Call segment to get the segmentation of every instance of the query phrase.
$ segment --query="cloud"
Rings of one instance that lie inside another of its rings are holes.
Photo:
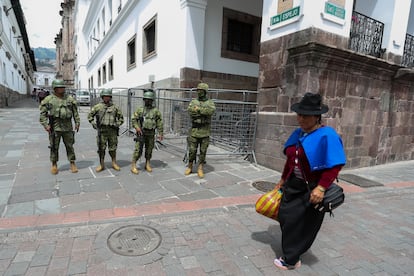
[[[61,16],[58,14],[61,9],[60,4],[64,1],[58,0],[20,0],[22,8],[26,21],[26,30],[28,35],[30,46],[34,48],[40,47],[51,48],[55,48],[54,39],[59,32],[61,27]]]

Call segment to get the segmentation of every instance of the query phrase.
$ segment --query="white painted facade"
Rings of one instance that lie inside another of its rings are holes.
[[[40,88],[51,88],[51,86],[54,79],[55,81],[56,72],[52,70],[48,70],[47,68],[38,68],[36,72],[34,72],[34,83],[35,87]]]
[[[223,16],[223,7],[261,17],[262,11],[262,0],[167,0],[133,0],[123,1],[118,14],[119,0],[94,1],[86,0],[80,0],[76,2],[75,13],[75,32],[74,39],[76,52],[75,83],[77,87],[90,88],[119,87],[133,87],[147,85],[153,76],[155,82],[170,79],[180,79],[180,69],[185,68],[252,77],[258,78],[259,67],[258,62],[250,62],[220,57]],[[154,18],[156,22],[155,54],[147,58],[143,57],[143,27]],[[135,36],[136,64],[128,70],[127,59],[128,42]],[[108,74],[110,58],[113,63],[113,79],[109,80]],[[106,74],[106,83],[102,81],[104,66]],[[99,69],[101,73],[101,85],[97,81]]]
[[[384,23],[384,32],[381,46],[388,52],[399,56],[403,55],[405,38],[406,33],[414,35],[414,8],[411,0],[367,0],[361,1],[343,0],[345,13],[344,18],[339,18],[325,12],[325,4],[337,2],[330,0],[292,0],[294,7],[300,7],[300,15],[277,25],[270,25],[271,18],[277,15],[277,9],[281,0],[167,0],[106,0],[100,1],[76,0],[74,20],[75,32],[73,40],[76,52],[75,75],[75,86],[85,88],[124,87],[133,87],[147,85],[153,76],[155,82],[170,79],[179,79],[181,68],[191,68],[204,71],[253,77],[257,78],[259,74],[259,63],[227,58],[221,56],[222,40],[223,8],[228,8],[256,16],[262,18],[261,31],[261,43],[299,31],[313,27],[348,38],[350,34],[353,7],[358,12]],[[155,17],[156,24],[156,54],[147,59],[143,58],[143,27]],[[128,69],[127,43],[135,36],[136,64]],[[113,78],[108,77],[110,59],[113,67]],[[99,71],[101,76],[98,82]]]
[[[74,63],[75,70],[74,81],[75,87],[87,88],[87,78],[88,74],[86,69],[86,65],[88,58],[88,52],[86,51],[87,47],[86,40],[82,38],[82,29],[91,0],[79,0],[75,3],[73,23],[74,21],[74,32],[73,41],[75,52],[75,65]],[[84,75],[84,78],[79,77]]]
[[[332,33],[347,37],[350,35],[350,25],[354,1],[350,0],[344,0],[345,19],[336,18],[324,12],[325,5],[328,0],[314,0],[310,1],[302,0],[293,0],[293,7],[300,6],[300,15],[295,18],[279,24],[273,27],[269,25],[271,18],[277,14],[277,7],[280,0],[263,0],[262,42],[266,41],[298,31],[313,27]],[[406,33],[414,35],[414,6],[411,0],[360,0],[355,2],[355,11],[363,14],[383,23],[384,27],[382,46],[388,52],[398,55],[403,55],[405,38]]]
[[[26,49],[24,41],[24,35],[26,31],[22,31],[19,26],[17,17],[14,11],[13,5],[17,6],[18,1],[0,0],[0,79],[0,85],[20,94],[28,94],[32,87],[33,86],[31,77],[33,72],[27,72],[25,62],[28,61],[31,67],[32,64],[30,60],[30,54],[26,52]],[[27,44],[28,43],[27,36],[26,37]]]
[[[333,21],[325,19],[322,14],[326,0],[314,0],[310,1],[302,0],[293,0],[293,7],[300,7],[300,15],[289,20],[287,20],[275,26],[270,26],[270,22],[272,17],[277,15],[278,6],[279,0],[263,0],[262,35],[262,42],[270,40],[274,38],[280,37],[302,30],[312,27],[318,28],[326,31],[344,36],[349,36],[350,24],[345,22],[350,22],[353,1],[350,0],[346,1],[346,16],[344,20]]]

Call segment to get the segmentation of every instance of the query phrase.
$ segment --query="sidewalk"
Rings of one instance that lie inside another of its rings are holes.
[[[346,203],[336,210],[333,218],[327,217],[311,251],[303,256],[302,267],[296,271],[282,272],[273,267],[273,259],[280,254],[280,231],[278,223],[257,214],[254,209],[254,202],[262,192],[252,186],[257,181],[276,182],[280,176],[279,172],[249,163],[241,158],[209,155],[205,179],[200,180],[196,175],[183,176],[184,165],[180,154],[169,148],[154,152],[152,174],[141,170],[140,175],[132,175],[129,170],[133,144],[132,137],[120,136],[118,155],[121,171],[107,170],[98,174],[94,170],[98,164],[94,131],[85,120],[89,107],[81,107],[81,126],[75,146],[79,173],[71,174],[62,143],[60,152],[59,175],[51,176],[46,134],[38,122],[37,104],[28,99],[8,108],[0,109],[0,210],[0,270],[5,275],[280,275],[287,274],[328,275],[409,275],[414,269],[414,221],[412,216],[414,192],[414,160],[367,168],[343,170],[344,179],[340,178],[340,184],[346,192]],[[356,180],[365,183],[367,187],[352,184]],[[123,240],[121,236],[130,234],[134,238]],[[120,229],[121,233],[118,237],[110,234]],[[106,163],[110,167],[109,156]]]

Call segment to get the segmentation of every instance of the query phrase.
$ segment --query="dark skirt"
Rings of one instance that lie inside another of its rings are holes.
[[[284,260],[287,264],[294,265],[299,261],[301,255],[309,249],[314,241],[321,226],[324,218],[324,212],[320,212],[314,209],[312,204],[309,202],[310,194],[307,185],[304,181],[293,176],[291,176],[284,184],[283,196],[282,199],[278,217],[282,233],[282,247]],[[310,190],[317,185],[316,183],[311,185]]]

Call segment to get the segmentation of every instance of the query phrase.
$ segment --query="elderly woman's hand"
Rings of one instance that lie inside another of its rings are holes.
[[[282,179],[281,178],[277,184],[276,182],[275,188],[278,188],[276,187],[281,188],[282,187],[285,181]]]
[[[319,185],[313,189],[310,195],[310,202],[313,204],[317,204],[321,202],[322,202],[324,196],[325,190],[325,188]]]

